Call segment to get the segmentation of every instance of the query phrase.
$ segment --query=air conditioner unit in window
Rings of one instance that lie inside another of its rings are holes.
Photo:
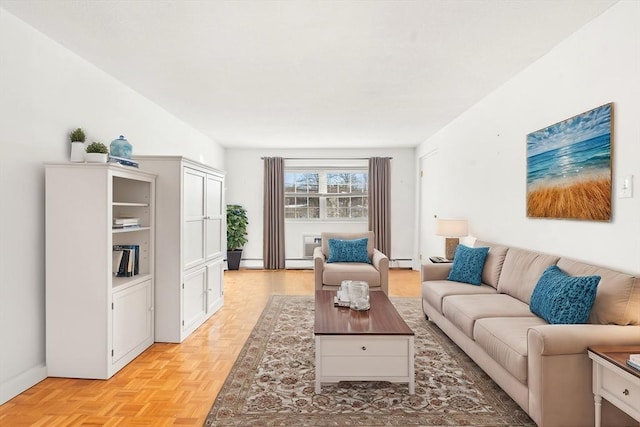
[[[318,235],[303,235],[303,257],[308,258],[313,258],[313,253],[315,248],[321,246],[321,237]]]

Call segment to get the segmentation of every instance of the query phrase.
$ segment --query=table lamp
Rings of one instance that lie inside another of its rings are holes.
[[[468,225],[467,220],[461,219],[438,219],[436,221],[436,235],[445,237],[445,257],[451,261],[454,257],[456,248],[459,243],[459,237],[463,237],[468,235]]]

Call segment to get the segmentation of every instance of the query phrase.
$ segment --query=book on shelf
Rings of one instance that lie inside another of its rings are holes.
[[[139,274],[139,251],[140,253],[139,245],[113,245],[113,253],[114,251],[113,260],[114,264],[112,270],[116,277],[130,277]]]
[[[140,218],[130,217],[118,217],[113,219],[113,229],[121,229],[140,228],[141,224]]]
[[[627,361],[627,365],[635,369],[640,370],[640,354],[631,354],[628,360]]]
[[[113,252],[112,267],[112,271],[113,275],[117,275],[119,271],[123,256],[123,250],[118,250],[114,249]]]
[[[113,224],[116,225],[139,225],[141,222],[140,218],[132,217],[117,217],[113,219]]]
[[[110,155],[109,158],[109,162],[112,163],[120,164],[126,166],[134,167],[138,168],[139,167],[139,163],[138,162],[131,159],[115,156]]]
[[[141,225],[139,224],[133,224],[127,225],[119,224],[115,224],[111,227],[114,229],[132,229],[141,228]]]
[[[129,259],[131,250],[126,249],[122,251],[122,256],[117,270],[115,274],[118,277],[128,277],[133,276],[133,273],[129,274],[128,269]]]

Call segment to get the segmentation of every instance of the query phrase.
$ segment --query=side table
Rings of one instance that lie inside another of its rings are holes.
[[[593,362],[593,389],[595,408],[595,427],[601,427],[601,401],[603,397],[611,403],[639,422],[640,422],[640,371],[631,367],[626,364],[630,354],[640,353],[640,346],[594,346],[588,348],[588,354]]]
[[[429,258],[432,263],[451,263],[454,261],[449,259],[448,259],[438,256],[431,256]]]

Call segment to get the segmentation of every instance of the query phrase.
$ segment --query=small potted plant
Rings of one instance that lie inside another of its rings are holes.
[[[77,128],[69,134],[69,136],[71,143],[71,151],[70,160],[73,162],[83,162],[84,160],[85,146],[84,148],[85,137],[85,133],[81,128]]]
[[[102,163],[106,163],[108,159],[108,149],[106,145],[102,143],[94,141],[86,147],[86,151],[85,158],[87,162]]]
[[[242,255],[242,248],[247,242],[247,231],[248,219],[246,210],[241,205],[227,205],[226,210],[227,238],[227,260],[229,270],[238,270]]]

